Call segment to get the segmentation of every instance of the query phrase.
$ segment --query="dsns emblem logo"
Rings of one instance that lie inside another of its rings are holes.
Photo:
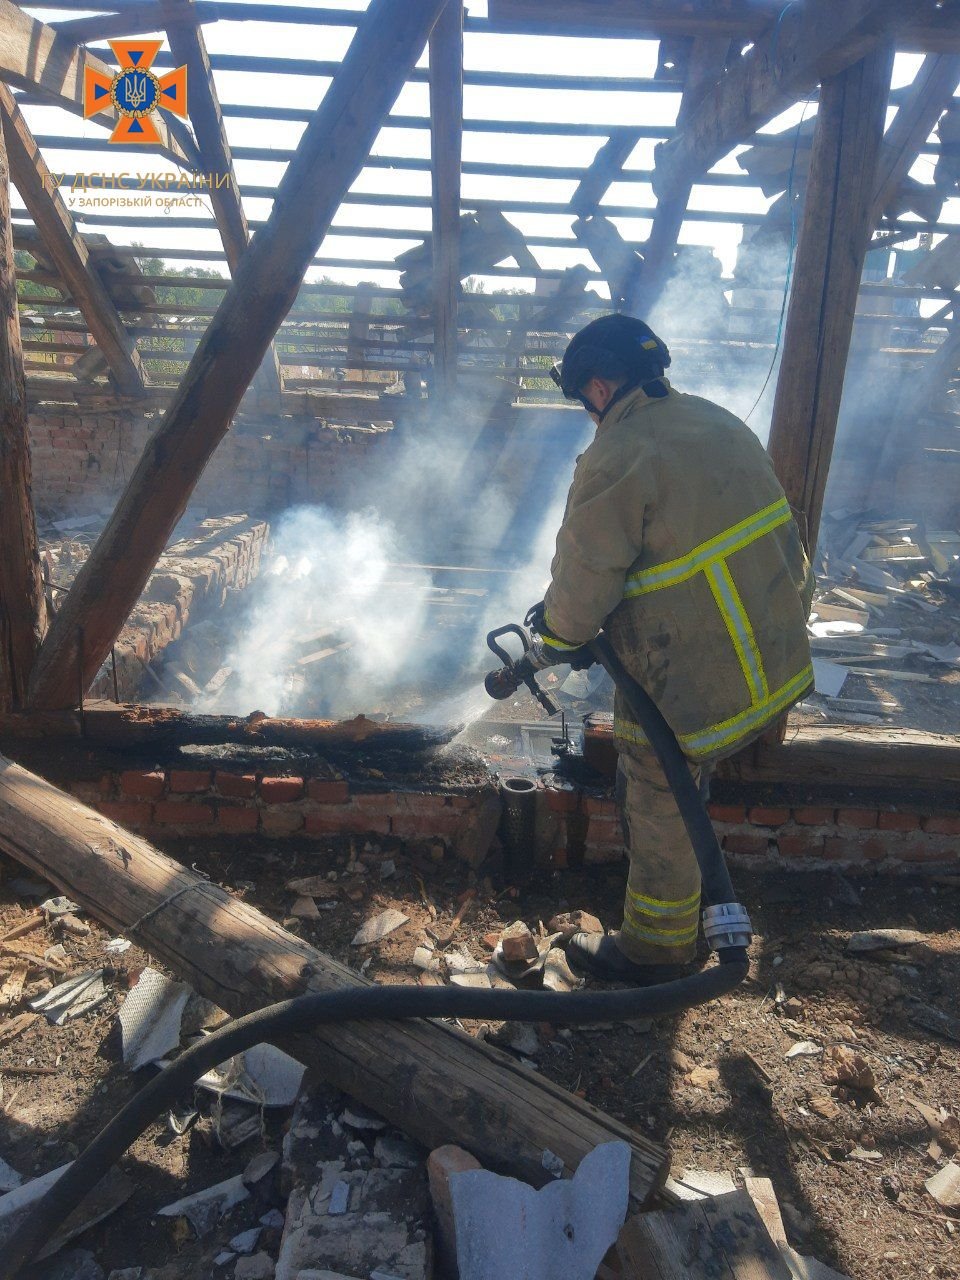
[[[187,66],[182,66],[160,77],[149,70],[163,42],[159,40],[110,40],[110,45],[121,69],[113,78],[89,66],[84,69],[84,115],[86,119],[112,106],[118,111],[118,119],[109,139],[110,143],[155,144],[161,141],[153,115],[157,110],[167,110],[181,117],[187,117]]]

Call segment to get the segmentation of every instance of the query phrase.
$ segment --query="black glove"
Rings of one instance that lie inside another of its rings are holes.
[[[535,640],[535,647],[538,652],[538,669],[554,664],[568,663],[574,671],[586,670],[595,663],[596,659],[591,649],[586,645],[574,650],[556,649],[548,643],[537,645]],[[536,637],[559,640],[545,623],[545,602],[540,601],[529,609],[524,620],[525,626],[534,633]]]

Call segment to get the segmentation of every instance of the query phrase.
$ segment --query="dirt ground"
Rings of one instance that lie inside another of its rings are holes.
[[[960,1101],[960,1058],[956,1044],[917,1026],[917,1000],[956,1016],[960,986],[959,881],[776,872],[734,876],[755,928],[750,979],[737,994],[678,1017],[659,1020],[648,1030],[538,1028],[537,1068],[559,1083],[671,1149],[675,1177],[687,1168],[771,1176],[792,1245],[858,1280],[960,1276],[960,1215],[943,1212],[922,1185],[949,1157],[958,1134],[956,1121],[943,1123],[938,1139],[911,1100],[956,1114]],[[490,955],[483,938],[518,917],[535,927],[558,911],[583,907],[616,927],[624,869],[550,873],[525,891],[500,891],[429,847],[409,849],[387,841],[380,845],[262,843],[212,849],[184,845],[169,850],[276,919],[287,919],[293,896],[283,885],[292,877],[336,871],[337,904],[317,921],[296,926],[312,943],[384,984],[419,980],[410,958],[429,928],[448,926],[468,890],[478,893],[453,941],[479,960]],[[0,1013],[0,1155],[25,1176],[40,1174],[70,1158],[141,1084],[119,1062],[115,1012],[148,956],[134,947],[115,957],[103,950],[110,935],[86,916],[90,935],[62,937],[72,972],[109,963],[109,998],[99,1009],[59,1029],[41,1020],[6,1042],[3,1032],[25,1004]],[[210,1259],[223,1240],[257,1220],[250,1206],[236,1210],[213,1241],[183,1241],[155,1210],[180,1196],[238,1173],[260,1147],[257,1141],[227,1153],[216,1143],[209,1114],[180,1138],[161,1122],[150,1127],[123,1161],[137,1188],[122,1209],[73,1243],[92,1250],[104,1268],[141,1265],[164,1277],[216,1275]],[[926,939],[898,953],[853,957],[844,950],[851,932],[879,926],[920,930]],[[0,934],[22,921],[33,904],[17,892],[16,877],[35,879],[8,861],[0,864]],[[829,1051],[839,1045],[854,1051],[872,1075],[876,1088],[843,1088],[828,1081]],[[348,943],[364,919],[391,906],[402,910],[410,921],[378,944],[358,950]],[[39,954],[58,939],[46,927],[27,937]],[[811,1040],[823,1054],[785,1057],[792,1044]],[[267,1121],[273,1147],[289,1112]],[[260,1246],[275,1254],[280,1232],[268,1229]],[[276,1188],[255,1209],[283,1203]],[[394,861],[396,874],[381,880],[382,860]]]

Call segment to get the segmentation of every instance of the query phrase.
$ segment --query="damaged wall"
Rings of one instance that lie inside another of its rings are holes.
[[[370,470],[390,433],[369,428],[335,429],[321,423],[289,419],[258,419],[240,414],[199,482],[192,501],[215,512],[244,509],[262,515],[297,503],[321,503],[337,506],[349,505],[354,477]],[[158,411],[79,411],[47,404],[34,410],[30,417],[34,501],[40,514],[85,514],[112,509],[162,416]]]

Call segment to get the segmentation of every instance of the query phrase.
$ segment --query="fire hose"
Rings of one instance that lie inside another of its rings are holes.
[[[729,993],[747,977],[750,923],[744,908],[736,902],[732,884],[710,820],[676,739],[657,707],[625,670],[602,632],[590,645],[594,656],[613,678],[656,753],[675,796],[698,862],[708,906],[703,914],[704,934],[720,960],[715,967],[653,987],[567,993],[408,986],[372,986],[299,996],[244,1016],[193,1045],[140,1089],[67,1168],[12,1234],[0,1259],[0,1280],[14,1280],[28,1261],[144,1130],[209,1069],[263,1041],[273,1042],[320,1025],[339,1022],[425,1018],[467,1018],[579,1024],[671,1015]],[[533,676],[528,663],[509,663],[489,677],[499,677],[503,698]],[[517,626],[490,633],[494,640],[506,630],[523,633]]]

